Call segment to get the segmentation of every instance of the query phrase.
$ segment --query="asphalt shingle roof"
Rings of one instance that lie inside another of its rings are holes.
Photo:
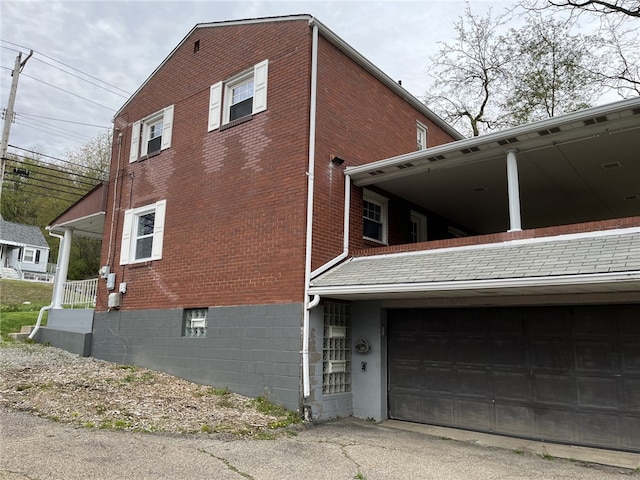
[[[499,279],[630,272],[640,272],[640,231],[611,235],[560,239],[538,240],[486,245],[481,247],[468,247],[354,258],[321,275],[311,282],[312,287],[321,287],[464,281],[475,281]]]
[[[22,224],[6,221],[0,216],[0,243],[5,242],[10,242],[32,246],[48,248],[48,245],[39,227],[35,226]]]

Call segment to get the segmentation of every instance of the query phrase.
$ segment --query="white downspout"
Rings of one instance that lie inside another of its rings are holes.
[[[310,285],[313,223],[314,189],[315,154],[316,113],[317,81],[317,61],[318,39],[318,26],[313,24],[312,38],[311,80],[310,111],[309,150],[308,173],[308,186],[306,228],[305,266],[303,324],[302,354],[303,372],[303,396],[306,400],[310,395],[309,343],[310,331],[310,314],[309,310],[319,303],[319,297],[314,298],[310,303],[308,291]]]
[[[345,175],[345,197],[344,214],[343,237],[343,252],[339,255],[310,273],[310,278],[313,279],[322,273],[340,262],[348,256],[349,250],[350,220],[351,181],[350,175]]]
[[[55,301],[57,297],[58,285],[58,272],[60,269],[61,256],[60,251],[62,250],[64,243],[64,237],[61,235],[55,234],[49,230],[49,235],[53,237],[58,238],[60,241],[59,251],[56,266],[56,274],[54,278],[54,286],[52,294],[52,299],[50,304],[41,308],[38,316],[36,324],[34,328],[27,338],[33,339],[40,327],[43,318],[44,312],[50,310],[54,307]]]

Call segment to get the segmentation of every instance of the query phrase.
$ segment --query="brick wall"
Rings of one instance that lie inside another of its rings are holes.
[[[110,264],[117,276],[116,283],[127,282],[127,292],[123,297],[121,309],[184,308],[225,305],[302,302],[304,281],[311,56],[311,31],[306,20],[227,26],[194,30],[114,119],[122,140],[114,145],[102,257],[102,264]],[[445,132],[322,37],[319,41],[313,268],[338,255],[342,249],[344,190],[343,168],[409,152],[416,149],[416,121],[429,127],[429,146],[452,140]],[[207,132],[209,87],[244,71],[266,58],[269,62],[267,110],[238,125]],[[167,202],[162,259],[123,267],[119,265],[124,210],[154,203],[165,198]],[[128,163],[133,123],[174,104],[172,146],[158,155],[132,163]],[[361,201],[355,198],[352,228],[361,228]],[[105,310],[107,293],[101,283],[97,310]],[[347,161],[338,168],[329,161],[334,154]],[[115,203],[115,222],[111,231],[111,209]]]
[[[357,65],[334,46],[320,37],[319,46],[316,148],[314,234],[313,268],[317,268],[342,252],[343,232],[344,182],[344,168],[363,164],[415,151],[417,121],[428,127],[428,147],[439,145],[453,140],[448,134],[368,72]],[[361,189],[354,187],[352,191],[351,233],[362,231],[362,204]],[[350,248],[361,248],[363,244],[362,235],[352,234]],[[339,167],[331,163],[332,156],[338,156],[346,161]]]
[[[640,216],[632,217],[549,227],[530,229],[519,231],[498,233],[424,242],[418,243],[388,246],[384,246],[355,249],[350,253],[356,257],[405,252],[411,252],[435,249],[505,242],[515,240],[545,237],[567,234],[603,231],[607,230],[640,226]]]

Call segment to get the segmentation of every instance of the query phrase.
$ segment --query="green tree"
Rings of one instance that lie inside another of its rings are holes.
[[[519,29],[511,29],[507,35],[511,61],[511,67],[506,79],[508,87],[505,105],[512,125],[522,124],[586,108],[593,104],[600,90],[595,72],[599,65],[596,59],[589,55],[590,49],[595,43],[596,39],[590,36],[571,34],[571,23],[567,21],[557,21],[536,15],[528,17],[526,25]]]

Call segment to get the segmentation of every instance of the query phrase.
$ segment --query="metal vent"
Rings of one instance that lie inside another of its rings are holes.
[[[436,156],[432,157],[431,157],[427,159],[428,161],[432,162],[445,159],[445,156],[441,155]]]
[[[471,147],[469,148],[468,148],[461,150],[461,153],[466,154],[472,153],[473,152],[477,152],[481,150],[477,147]]]
[[[513,137],[498,141],[498,144],[503,146],[506,145],[510,144],[515,143],[519,140],[518,139],[514,137]]]
[[[605,116],[602,116],[591,119],[586,120],[583,122],[586,126],[605,122],[609,119]]]
[[[408,168],[414,166],[414,164],[410,163],[406,163],[397,166],[398,169],[403,169]]]
[[[554,127],[552,128],[540,131],[537,133],[541,136],[543,136],[555,133],[558,133],[562,130],[558,127]]]
[[[384,170],[375,170],[377,171],[369,172],[369,174],[373,176],[378,175],[385,173]]]

